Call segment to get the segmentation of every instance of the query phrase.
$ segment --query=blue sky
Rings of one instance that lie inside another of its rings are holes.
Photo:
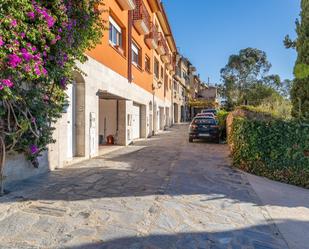
[[[211,82],[216,83],[220,82],[220,69],[226,65],[229,56],[238,52],[241,48],[252,47],[257,48],[266,52],[269,60],[273,66],[270,73],[279,74],[282,79],[293,79],[293,68],[296,57],[296,51],[284,49],[283,40],[286,34],[290,34],[292,38],[296,37],[295,28],[295,20],[298,18],[300,10],[300,0],[189,0],[162,0],[164,5],[172,28],[179,51],[185,56],[189,58],[193,64],[197,67],[202,79],[206,81],[209,76]]]

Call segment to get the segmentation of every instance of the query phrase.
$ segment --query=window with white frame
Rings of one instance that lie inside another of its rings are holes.
[[[114,46],[118,46],[118,47],[122,48],[122,30],[121,28],[112,17],[109,17],[109,39],[110,43]]]
[[[133,41],[132,43],[132,63],[137,66],[140,66],[140,49]]]

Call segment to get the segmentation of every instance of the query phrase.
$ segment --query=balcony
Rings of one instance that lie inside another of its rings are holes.
[[[170,62],[167,66],[167,69],[170,70],[171,74],[175,74],[176,68],[176,59],[175,55],[170,55]]]
[[[135,9],[135,5],[134,0],[117,0],[117,1],[120,6],[122,10],[131,10]]]
[[[145,35],[149,34],[151,26],[150,25],[150,16],[143,2],[143,0],[135,0],[135,8],[133,11],[133,22],[134,26],[140,35]]]
[[[176,71],[174,77],[176,80],[181,81],[181,71],[179,67],[180,66],[176,66]]]
[[[163,55],[165,52],[165,48],[164,44],[166,44],[165,38],[164,37],[161,32],[159,33],[158,34],[158,46],[156,50],[159,55]]]
[[[161,55],[161,58],[163,62],[169,64],[167,63],[171,63],[171,55],[170,55],[168,47],[165,38],[162,43],[164,50],[164,54]]]
[[[162,57],[161,58],[163,62],[167,64],[167,67],[169,63],[170,65],[170,55],[168,54],[164,54],[160,56]]]
[[[156,49],[158,48],[159,34],[156,27],[152,22],[151,24],[151,28],[150,33],[146,36],[145,41],[147,45],[150,49]]]

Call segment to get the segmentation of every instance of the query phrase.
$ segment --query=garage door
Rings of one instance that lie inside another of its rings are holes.
[[[133,139],[137,139],[140,138],[140,105],[136,104],[133,104],[132,113],[132,137]]]

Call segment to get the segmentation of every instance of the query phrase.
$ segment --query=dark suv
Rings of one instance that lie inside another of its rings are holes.
[[[192,121],[189,128],[189,142],[193,142],[194,139],[210,139],[216,141],[218,144],[220,141],[220,132],[218,124],[215,118],[207,117],[200,116],[202,117],[195,117]]]

